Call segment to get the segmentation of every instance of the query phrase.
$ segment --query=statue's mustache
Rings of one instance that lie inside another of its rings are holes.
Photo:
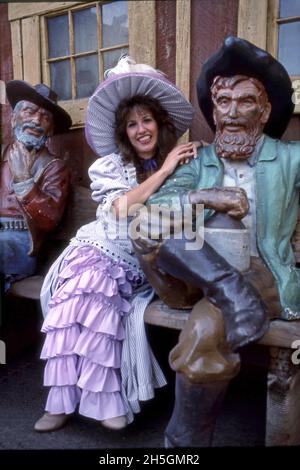
[[[44,128],[41,127],[36,125],[37,124],[31,123],[24,123],[22,126],[22,132],[23,132],[27,129],[33,129],[39,132],[39,133],[43,133],[45,132]]]
[[[23,142],[27,149],[31,150],[33,148],[39,150],[44,146],[47,139],[47,136],[44,128],[33,123],[23,123],[25,124],[20,124],[15,127],[14,133],[18,141]],[[30,128],[37,131],[40,135],[32,135],[32,133],[26,133],[25,130]]]
[[[247,127],[247,122],[245,119],[239,118],[238,119],[224,118],[219,121],[219,125],[218,127],[222,129],[223,128],[226,126],[241,126],[246,128]]]

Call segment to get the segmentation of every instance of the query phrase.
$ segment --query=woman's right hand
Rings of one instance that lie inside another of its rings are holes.
[[[199,146],[199,142],[190,142],[188,143],[183,143],[176,146],[169,153],[166,158],[161,168],[161,170],[169,176],[173,173],[177,166],[180,164],[188,163],[191,159],[197,157],[197,147]]]

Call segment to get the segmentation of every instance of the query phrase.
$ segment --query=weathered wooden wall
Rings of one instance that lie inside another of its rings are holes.
[[[228,0],[224,1],[216,0],[192,0],[191,19],[191,33],[192,37],[191,44],[191,100],[197,111],[191,134],[192,139],[197,139],[201,138],[209,142],[213,139],[213,135],[202,114],[199,110],[196,89],[196,82],[203,64],[210,55],[219,48],[224,38],[231,34],[235,35],[237,30],[238,0]]]
[[[197,110],[191,133],[191,139],[197,139],[201,138],[209,142],[213,139],[213,134],[199,109],[196,90],[196,82],[202,66],[205,61],[213,52],[219,48],[224,38],[231,34],[236,35],[238,24],[238,14],[239,0],[192,0],[191,19],[191,73],[190,77],[191,83],[191,101]],[[300,115],[296,114],[292,119],[283,137],[285,139],[300,140]]]
[[[11,41],[10,30],[10,26],[8,20],[8,5],[1,3],[0,6],[0,29],[1,33],[0,46],[0,80],[3,80],[5,82],[13,78],[12,56]],[[7,104],[3,105],[0,105],[0,108],[1,142],[8,142],[10,138],[10,119],[11,115],[10,110],[10,106]]]
[[[191,67],[190,78],[191,100],[196,110],[196,115],[191,134],[192,139],[202,138],[208,141],[212,141],[213,135],[199,109],[196,91],[196,81],[203,63],[220,45],[223,39],[228,35],[237,33],[238,0],[192,0],[191,5]],[[156,61],[156,67],[165,72],[170,79],[175,82],[176,76],[176,0],[156,0],[156,32],[157,36]],[[85,186],[89,186],[89,179],[87,175],[87,169],[96,157],[86,143],[82,129],[76,129],[65,135],[52,138],[51,149],[57,154],[67,159],[72,169],[73,179]],[[1,33],[0,52],[0,79],[6,81],[13,78],[12,56],[10,26],[8,20],[8,5],[0,3],[0,28]],[[2,142],[8,142],[10,138],[10,108],[8,104],[1,106],[1,130]],[[290,139],[300,139],[300,116],[295,114],[284,136]]]
[[[176,2],[173,0],[157,0],[156,5],[156,31],[157,37],[156,60],[156,67],[165,73],[171,81],[175,83],[176,77]]]
[[[87,170],[96,157],[86,142],[84,135],[83,129],[76,129],[64,135],[54,136],[48,145],[53,153],[67,160],[72,172],[72,178],[74,182],[89,187],[90,181],[88,177]],[[0,29],[1,33],[0,50],[0,79],[6,82],[13,79],[13,69],[10,26],[8,20],[8,4],[0,4]],[[9,104],[1,105],[1,129],[2,143],[8,143],[11,138],[11,129],[10,122],[11,110]]]
[[[300,140],[300,115],[298,114],[292,118],[286,131],[283,136],[283,139],[290,140]]]

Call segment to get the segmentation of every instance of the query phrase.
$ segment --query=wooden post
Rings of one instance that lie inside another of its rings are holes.
[[[239,0],[238,21],[238,36],[251,42],[262,49],[266,49],[267,31],[267,26],[268,0]]]
[[[21,36],[21,29],[20,20],[16,20],[11,22],[11,32],[12,42],[13,48],[12,46],[13,66],[13,78],[23,80],[23,56]]]
[[[33,85],[41,82],[41,78],[40,43],[39,20],[39,16],[33,16],[33,17],[22,19],[22,35],[23,57],[23,79]]]
[[[293,364],[291,358],[292,350],[288,348],[274,347],[270,349],[270,363],[268,375],[267,409],[266,424],[266,446],[275,446],[300,445],[300,402],[299,398],[300,384],[300,370],[299,366]]]
[[[129,54],[135,59],[137,63],[145,63],[154,67],[156,66],[156,15],[155,0],[133,0],[128,2],[129,38]]]
[[[190,68],[191,38],[191,0],[177,0],[176,5],[176,84],[182,91],[188,100],[190,99]],[[180,142],[188,142],[189,138],[189,131],[186,131],[184,135],[181,137]]]

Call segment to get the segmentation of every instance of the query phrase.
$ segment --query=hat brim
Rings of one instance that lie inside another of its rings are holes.
[[[18,102],[23,100],[31,102],[51,112],[53,116],[54,130],[54,134],[64,133],[68,131],[72,124],[71,118],[67,112],[62,108],[37,92],[31,85],[24,81],[18,80],[11,80],[6,85],[6,92],[7,98],[10,104],[13,109]]]
[[[87,108],[85,132],[87,141],[97,155],[103,156],[119,151],[115,142],[115,113],[119,104],[123,99],[132,97],[136,95],[146,95],[158,100],[163,107],[168,113],[173,122],[176,130],[178,138],[191,126],[194,114],[194,109],[178,88],[160,74],[144,73],[137,72],[123,74],[113,75],[100,84],[90,99]]]
[[[293,90],[290,78],[283,65],[267,52],[259,48],[247,41],[237,37],[229,36],[224,42],[221,48],[206,61],[203,67],[197,82],[197,90],[199,106],[207,121],[211,128],[215,130],[213,118],[213,104],[210,89],[214,79],[217,75],[224,76],[244,75],[258,79],[265,86],[272,108],[270,117],[265,127],[264,132],[274,138],[280,138],[285,130],[288,124],[294,110],[294,105],[292,101]]]

